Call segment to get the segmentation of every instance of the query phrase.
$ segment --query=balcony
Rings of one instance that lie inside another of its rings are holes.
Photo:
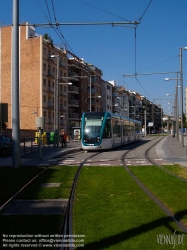
[[[48,86],[48,92],[54,92],[54,87]]]
[[[79,87],[73,86],[68,86],[68,91],[72,93],[79,94]]]
[[[67,68],[65,67],[68,65],[65,65],[67,64],[61,61],[59,63],[60,68],[61,67]]]
[[[52,56],[50,55],[49,54],[47,60],[50,62],[54,63],[54,58],[50,57]]]
[[[69,77],[75,77],[80,75],[75,72],[70,72],[69,75]]]
[[[47,105],[47,107],[51,109],[54,108],[54,103],[50,102],[48,102]]]
[[[70,99],[72,100],[69,100],[69,106],[74,106],[79,107],[79,100],[74,99]]]
[[[53,78],[54,78],[54,72],[49,70],[48,71],[48,77]]]
[[[50,118],[46,119],[45,118],[45,123],[50,124],[52,124],[54,121],[54,119]]]
[[[62,111],[67,111],[67,107],[61,104],[60,103],[59,110]]]
[[[67,96],[68,92],[63,90],[60,90],[59,92],[59,96],[63,96],[67,98]]]
[[[79,119],[79,113],[69,113],[69,118],[74,118]]]
[[[91,94],[96,94],[96,89],[94,88],[91,89]]]

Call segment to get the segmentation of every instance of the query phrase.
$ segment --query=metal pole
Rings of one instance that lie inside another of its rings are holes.
[[[90,76],[90,113],[91,111],[91,74]]]
[[[42,159],[42,146],[41,133],[41,128],[39,128],[39,159]]]
[[[59,147],[59,55],[57,55],[57,147]]]
[[[147,129],[146,126],[146,110],[144,110],[144,115],[145,127],[145,137],[147,135],[146,130]]]
[[[179,136],[179,124],[178,109],[178,74],[177,72],[177,76],[176,79],[177,77],[176,91],[176,137],[178,140]]]
[[[55,78],[54,87],[54,147],[56,147],[56,85],[57,81]]]
[[[181,113],[181,142],[182,146],[184,146],[184,142],[183,129],[183,79],[182,64],[182,47],[180,47],[180,97],[181,101],[180,99]]]
[[[20,123],[19,102],[19,0],[13,0],[13,13],[12,44],[12,131],[13,151],[12,164],[14,168],[19,168],[20,166]]]

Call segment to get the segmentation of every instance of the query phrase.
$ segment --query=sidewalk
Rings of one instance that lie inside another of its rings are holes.
[[[67,142],[67,147],[65,148],[57,147],[49,146],[51,147],[46,146],[42,147],[42,148],[41,156],[40,154],[38,150],[28,153],[24,155],[21,155],[21,166],[34,166],[40,164],[45,161],[49,159],[51,159],[59,155],[61,155],[64,153],[62,152],[70,151],[72,152],[81,150],[81,143],[78,141],[70,141],[72,142]],[[0,158],[0,167],[8,167],[12,166],[12,154],[11,156],[1,157]],[[41,159],[40,160],[40,155],[41,157]]]
[[[158,144],[156,148],[156,152],[159,157],[159,158],[167,160],[170,164],[176,164],[187,167],[187,147],[182,147],[182,144],[174,137],[173,139],[171,135],[168,135]]]

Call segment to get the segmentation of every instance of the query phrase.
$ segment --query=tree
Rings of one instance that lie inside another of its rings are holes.
[[[53,41],[51,37],[46,33],[43,35],[43,38],[47,40],[51,45],[53,45]]]

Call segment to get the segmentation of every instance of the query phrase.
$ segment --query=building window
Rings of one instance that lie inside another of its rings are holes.
[[[44,103],[46,103],[46,96],[44,94],[43,99]]]
[[[46,86],[46,79],[43,80],[43,85]]]
[[[46,64],[44,62],[43,67],[44,71],[46,71]]]

